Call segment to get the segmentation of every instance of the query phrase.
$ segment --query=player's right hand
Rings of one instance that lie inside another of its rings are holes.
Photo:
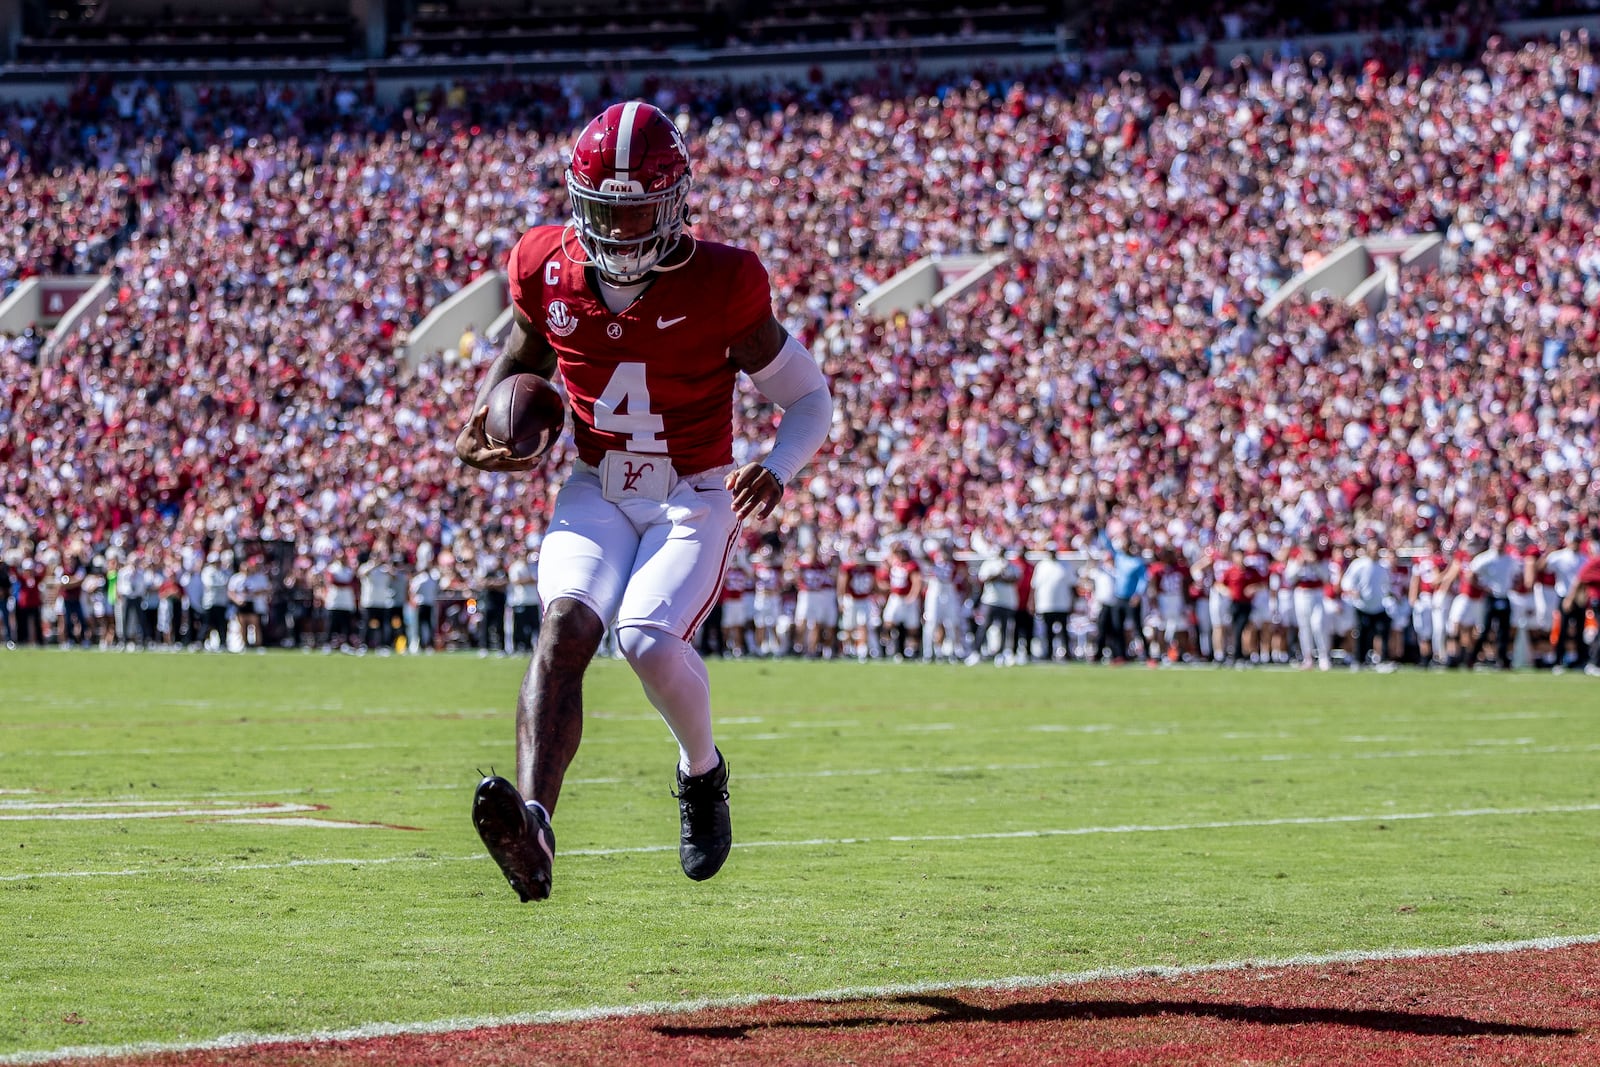
[[[480,470],[495,472],[517,472],[530,470],[537,466],[541,457],[517,458],[508,449],[492,447],[489,443],[484,429],[488,408],[485,404],[477,409],[460,432],[455,443],[456,454],[463,463]]]

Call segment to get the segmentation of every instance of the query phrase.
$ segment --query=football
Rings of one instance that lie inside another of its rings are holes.
[[[546,379],[532,373],[517,373],[498,383],[489,395],[484,426],[485,436],[492,447],[508,449],[519,460],[543,455],[559,437],[565,421],[565,406],[559,391]]]

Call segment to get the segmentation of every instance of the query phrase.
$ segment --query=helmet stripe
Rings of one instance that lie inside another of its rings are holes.
[[[625,182],[630,180],[629,172],[631,168],[632,140],[634,128],[640,103],[636,101],[630,101],[624,105],[621,119],[617,145],[616,181]]]

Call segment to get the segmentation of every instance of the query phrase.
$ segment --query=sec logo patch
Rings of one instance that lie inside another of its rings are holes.
[[[547,326],[551,332],[558,336],[568,336],[576,329],[577,321],[562,300],[553,300],[547,307]]]

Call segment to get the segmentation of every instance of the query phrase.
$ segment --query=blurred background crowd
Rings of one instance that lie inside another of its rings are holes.
[[[1528,597],[1518,629],[1539,639],[1517,661],[1580,662],[1592,590],[1578,576],[1600,533],[1600,49],[1583,31],[1523,42],[1493,34],[1475,9],[1440,46],[1386,37],[1335,55],[1284,43],[1232,61],[927,75],[897,65],[860,78],[756,83],[658,78],[584,91],[574,79],[455,81],[383,103],[370,83],[263,84],[253,89],[84,77],[66,99],[0,106],[0,284],[46,273],[109,273],[117,290],[103,311],[48,352],[33,331],[0,339],[0,548],[7,640],[356,646],[521,647],[537,613],[527,594],[551,496],[570,458],[562,446],[531,476],[486,475],[460,466],[450,447],[493,342],[481,327],[411,369],[397,355],[423,314],[503,259],[525,227],[565,220],[564,151],[575,126],[614,98],[636,92],[676,117],[693,145],[696,233],[757,249],[771,274],[778,317],[814,352],[834,384],[833,436],[745,551],[778,571],[777,611],[798,602],[808,565],[833,575],[905,554],[919,572],[960,563],[958,640],[918,642],[885,616],[892,582],[876,580],[866,640],[844,633],[840,654],[1161,657],[1319,661],[1318,636],[1295,623],[1290,558],[1326,566],[1322,627],[1351,633],[1340,660],[1511,661],[1498,601]],[[1351,236],[1438,233],[1446,247],[1437,269],[1401,272],[1383,310],[1372,316],[1332,298],[1298,296],[1264,315],[1274,291]],[[995,560],[1069,564],[1078,647],[1057,651],[1033,621],[1021,647],[983,570]],[[924,254],[998,251],[1008,258],[984,284],[942,308],[871,318],[854,301]],[[1376,613],[1342,578],[1371,549],[1409,615],[1382,640],[1346,612]],[[1486,604],[1419,640],[1415,577],[1437,558],[1459,598]],[[1096,572],[1127,578],[1132,559],[1183,579],[1184,646],[1152,588],[1096,590]],[[1269,611],[1235,637],[1225,574],[1244,557]],[[775,411],[742,388],[735,457],[754,458],[771,438]],[[777,651],[749,622],[729,634],[729,650]],[[1475,574],[1475,561],[1493,549],[1520,562]],[[1571,648],[1549,641],[1565,611]]]

